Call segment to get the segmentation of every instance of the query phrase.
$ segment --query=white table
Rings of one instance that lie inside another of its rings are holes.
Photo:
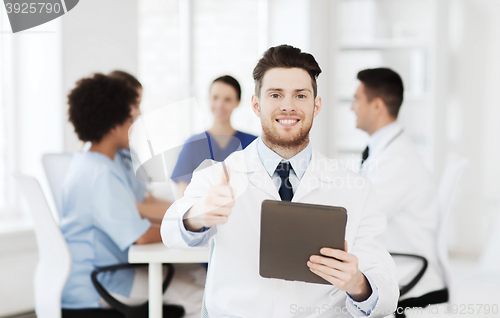
[[[129,263],[149,263],[149,273],[148,277],[149,285],[149,318],[162,318],[163,301],[162,298],[162,286],[163,280],[162,267],[162,263],[207,263],[209,258],[209,252],[208,248],[175,249],[168,248],[161,243],[155,243],[151,244],[132,245],[129,250],[128,257]]]

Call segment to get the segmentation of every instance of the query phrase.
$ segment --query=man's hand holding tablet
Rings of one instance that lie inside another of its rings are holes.
[[[201,230],[204,228],[209,228],[218,224],[224,224],[226,223],[234,205],[234,190],[229,185],[230,172],[229,167],[224,167],[221,177],[221,183],[210,188],[204,198],[190,209],[184,216],[184,225],[187,230],[196,232]]]
[[[368,281],[358,268],[358,258],[353,254],[347,253],[347,243],[345,240],[345,251],[325,247],[320,250],[320,253],[325,256],[316,255],[312,255],[307,263],[307,264],[312,272],[326,280],[341,290],[347,292],[356,302],[361,302],[367,299],[371,295],[372,290]]]

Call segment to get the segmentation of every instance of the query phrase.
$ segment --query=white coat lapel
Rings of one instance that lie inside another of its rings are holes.
[[[242,151],[243,156],[233,156],[233,158],[228,158],[227,162],[233,170],[246,173],[249,181],[257,188],[267,193],[276,200],[281,200],[277,189],[275,185],[262,164],[257,149],[257,143],[258,139],[255,139],[246,149]]]
[[[378,164],[379,158],[384,156],[384,151],[392,145],[394,141],[400,137],[404,133],[404,129],[397,122],[392,126],[390,131],[385,131],[382,139],[376,143],[376,147],[370,146],[370,153],[368,157],[363,164],[362,164],[358,173],[365,177],[366,177],[372,172],[378,170]]]
[[[304,197],[315,190],[321,187],[322,183],[334,182],[333,181],[332,171],[330,171],[330,166],[333,161],[327,158],[318,152],[313,149],[311,161],[306,170],[292,199],[292,202],[298,202]]]
[[[249,178],[251,183],[257,188],[262,190],[273,197],[276,200],[281,200],[276,186],[262,164],[259,169],[250,174]]]

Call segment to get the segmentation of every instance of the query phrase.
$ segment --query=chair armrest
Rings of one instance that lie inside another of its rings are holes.
[[[422,266],[421,268],[414,278],[406,285],[401,287],[400,290],[400,297],[402,296],[411,290],[419,281],[423,276],[428,266],[428,261],[422,256],[413,254],[395,253],[390,253],[391,256],[414,258],[422,261]]]

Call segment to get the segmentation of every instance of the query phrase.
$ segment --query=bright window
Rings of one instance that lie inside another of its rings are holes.
[[[14,169],[15,155],[16,150],[14,142],[15,131],[14,130],[16,119],[13,110],[13,64],[13,58],[12,54],[13,46],[13,37],[8,19],[3,6],[0,12],[0,110],[0,215],[5,216],[11,212],[15,201],[15,190],[11,174]]]
[[[258,0],[221,0],[217,1],[189,0],[172,1],[152,0],[153,1],[139,1],[139,78],[144,87],[144,93],[142,107],[145,112],[191,97],[195,97],[199,108],[202,112],[205,128],[209,128],[212,122],[211,114],[207,106],[209,86],[216,77],[227,74],[235,77],[242,87],[242,101],[232,118],[233,125],[236,129],[260,135],[260,122],[252,112],[250,102],[254,87],[252,70],[263,51],[261,46],[263,34],[259,34],[259,26],[266,14],[262,9],[264,1]]]

